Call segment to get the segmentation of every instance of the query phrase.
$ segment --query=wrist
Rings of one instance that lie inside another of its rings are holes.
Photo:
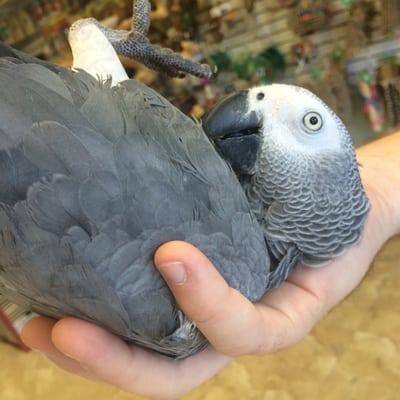
[[[373,219],[380,225],[375,227],[379,230],[386,240],[400,232],[400,158],[398,155],[398,149],[400,145],[400,135],[397,134],[361,148],[357,153],[359,161],[361,165],[360,170],[361,175],[365,189],[371,202],[371,213],[378,217]],[[395,139],[395,143],[391,143]]]

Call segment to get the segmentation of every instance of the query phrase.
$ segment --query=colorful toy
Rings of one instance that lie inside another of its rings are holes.
[[[385,120],[384,116],[384,112],[382,102],[377,91],[376,83],[369,72],[365,71],[359,75],[358,82],[358,88],[360,93],[364,100],[364,104],[363,109],[367,116],[371,126],[374,132],[378,133],[382,132],[384,125]]]

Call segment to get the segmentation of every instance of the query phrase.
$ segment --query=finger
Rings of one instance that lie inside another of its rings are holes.
[[[375,215],[377,208],[373,207],[366,224],[364,233],[359,244],[335,259],[328,265],[318,268],[312,268],[304,266],[299,266],[292,272],[287,281],[282,284],[279,288],[267,294],[261,301],[266,307],[262,308],[262,313],[268,313],[269,309],[273,308],[281,313],[282,317],[288,321],[286,325],[287,331],[281,329],[281,337],[276,345],[278,347],[286,347],[297,342],[304,337],[321,318],[332,308],[342,300],[358,285],[368,270],[377,252],[383,243],[383,239],[375,239],[377,227],[373,220],[380,216]],[[383,237],[385,235],[377,235]]]
[[[58,367],[67,372],[81,377],[87,379],[94,381],[98,381],[97,377],[92,373],[84,367],[77,362],[64,355],[59,356],[54,354],[47,354],[46,357],[54,364]]]
[[[53,353],[57,353],[58,351],[54,346],[51,341],[51,332],[56,322],[56,320],[44,317],[35,317],[28,322],[24,327],[21,333],[21,338],[26,345],[31,348],[37,350],[47,354]]]
[[[327,312],[358,286],[370,267],[377,253],[384,243],[386,236],[379,228],[381,214],[378,207],[370,194],[372,206],[360,243],[347,251],[328,265],[321,268],[308,268],[304,267],[294,272],[291,276],[289,280],[299,287],[305,288],[310,292],[319,297],[324,305],[324,313]]]
[[[267,293],[256,306],[262,315],[265,326],[266,326],[265,335],[268,336],[265,340],[261,351],[266,353],[284,349],[294,345],[303,339],[322,316],[323,303],[314,293],[289,281],[285,281],[277,288]]]
[[[263,340],[265,341],[263,321],[260,314],[253,304],[238,292],[230,287],[208,259],[195,247],[187,243],[175,241],[166,244],[159,248],[155,255],[155,264],[169,286],[182,310],[197,326],[207,338],[216,350],[230,356],[234,356],[258,352]]]
[[[52,340],[58,350],[76,360],[89,371],[100,380],[117,386],[125,390],[153,398],[168,399],[175,399],[211,377],[227,363],[229,359],[217,354],[211,350],[207,350],[184,361],[176,361],[147,351],[138,347],[129,345],[103,329],[87,322],[72,318],[67,318],[57,323],[52,332]]]
[[[21,338],[26,345],[32,349],[37,350],[44,354],[48,358],[59,366],[69,372],[80,375],[85,378],[94,379],[94,377],[85,370],[77,361],[73,360],[58,350],[51,341],[52,330],[56,323],[56,320],[43,317],[36,317],[26,324],[21,333]]]
[[[259,303],[254,305],[238,292],[230,287],[210,262],[198,249],[184,242],[171,242],[158,249],[155,256],[155,263],[166,281],[183,311],[200,329],[217,351],[232,356],[248,354],[261,354],[274,352],[295,344],[305,336],[321,315],[321,306],[320,299],[305,289],[285,281],[280,287],[269,292]]]

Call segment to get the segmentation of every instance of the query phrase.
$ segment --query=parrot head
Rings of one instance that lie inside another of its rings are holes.
[[[305,265],[320,266],[359,241],[370,205],[362,184],[352,140],[345,126],[334,112],[316,96],[305,89],[289,85],[273,84],[235,93],[224,99],[210,111],[203,121],[204,130],[215,145],[217,150],[235,172],[247,196],[251,208],[263,228],[268,247],[275,258],[279,260],[291,253],[290,248],[301,253],[299,260]]]
[[[291,166],[315,158],[321,158],[325,154],[331,154],[335,153],[352,157],[354,153],[346,127],[330,108],[326,105],[316,96],[307,90],[296,86],[280,84],[272,84],[238,92],[231,95],[219,102],[206,116],[203,121],[204,130],[226,161],[230,163],[235,172],[240,175],[253,175],[258,173],[260,161],[264,158],[275,158],[276,154],[286,155],[291,161]],[[291,172],[284,169],[282,163],[277,174],[287,174]],[[266,154],[273,151],[275,154]]]

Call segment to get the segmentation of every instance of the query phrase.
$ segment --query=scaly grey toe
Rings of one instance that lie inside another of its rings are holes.
[[[95,24],[100,28],[119,55],[134,59],[151,69],[158,71],[172,77],[182,77],[187,74],[202,78],[211,78],[214,74],[209,65],[201,64],[185,59],[179,54],[174,52],[170,49],[161,47],[157,45],[153,45],[147,37],[150,24],[150,15],[151,7],[148,0],[134,0],[133,5],[133,11],[132,32],[127,31],[111,29],[102,25],[94,19],[90,18],[86,22]]]

